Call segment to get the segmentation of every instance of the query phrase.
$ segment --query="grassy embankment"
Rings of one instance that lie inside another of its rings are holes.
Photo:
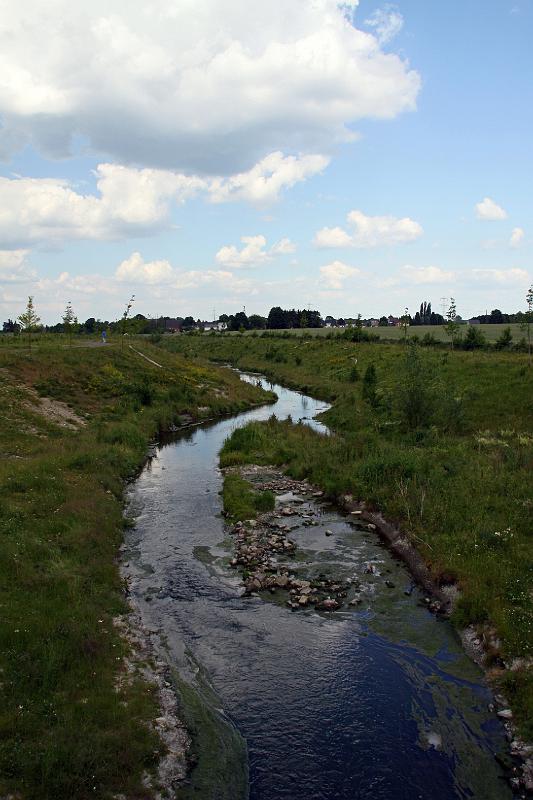
[[[533,739],[533,682],[531,669],[501,670],[500,655],[507,662],[533,656],[533,598],[531,592],[533,573],[533,374],[525,355],[477,352],[420,352],[406,358],[411,349],[396,345],[356,344],[343,340],[194,336],[165,340],[164,347],[205,358],[229,360],[244,368],[260,370],[283,383],[334,403],[324,420],[339,435],[325,439],[307,428],[273,420],[237,430],[222,451],[222,465],[249,462],[286,464],[290,475],[308,478],[333,496],[348,492],[381,510],[389,520],[397,522],[423,554],[439,582],[457,581],[462,593],[453,616],[457,626],[476,625],[495,629],[502,644],[493,648],[493,677],[504,685],[523,735]],[[376,368],[377,382],[372,388],[363,377],[370,363]]]
[[[127,611],[116,560],[123,533],[123,483],[142,465],[150,438],[170,425],[242,409],[261,399],[258,389],[212,367],[203,368],[142,342],[139,349],[164,366],[160,370],[119,344],[102,347],[57,347],[57,339],[38,343],[30,355],[25,348],[3,344],[0,350],[0,535],[3,543],[0,570],[1,611],[0,644],[2,705],[0,715],[0,793],[25,800],[104,798],[123,792],[127,797],[148,797],[152,794],[141,786],[141,773],[154,767],[161,744],[147,724],[158,715],[152,687],[138,679],[116,685],[129,649],[113,627],[113,617]],[[66,402],[81,419],[66,429],[37,411],[40,395]]]

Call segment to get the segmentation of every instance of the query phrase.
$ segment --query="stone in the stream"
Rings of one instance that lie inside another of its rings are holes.
[[[328,528],[325,532],[325,535],[328,536],[328,537],[333,535],[333,531],[332,531],[329,529]]]
[[[511,710],[512,709],[507,708],[502,710],[498,712],[497,713],[499,717],[506,720],[510,720],[513,718],[513,714]]]
[[[337,600],[328,597],[321,602],[322,603],[317,604],[317,608],[322,609],[328,611],[333,611],[339,608],[340,605]]]
[[[391,581],[390,580],[386,580],[385,583],[386,587],[391,589],[394,588],[395,588],[395,584]]]

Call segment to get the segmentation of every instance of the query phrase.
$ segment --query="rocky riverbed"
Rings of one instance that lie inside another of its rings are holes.
[[[383,566],[383,560],[375,556],[361,562],[357,571],[350,564],[349,576],[340,564],[338,570],[318,571],[316,563],[306,552],[305,529],[314,529],[312,548],[316,549],[317,537],[334,537],[334,532],[324,519],[325,504],[322,491],[306,482],[289,478],[278,470],[268,467],[251,465],[237,469],[239,474],[253,485],[256,490],[271,491],[275,496],[275,510],[261,514],[255,519],[237,521],[231,528],[234,546],[234,554],[230,561],[230,566],[240,571],[243,581],[244,593],[249,596],[269,593],[284,601],[294,611],[313,607],[318,611],[330,613],[347,607],[361,605],[375,593],[378,582],[389,590],[397,587],[390,577],[391,570]],[[372,533],[376,532],[376,524],[362,520],[361,511],[354,511],[346,516],[354,530]],[[440,610],[440,603],[426,596],[422,601],[433,610]],[[415,584],[409,581],[404,588],[404,594],[411,595]],[[299,532],[300,545],[290,536],[293,532]]]

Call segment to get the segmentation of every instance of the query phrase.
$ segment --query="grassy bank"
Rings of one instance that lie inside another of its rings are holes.
[[[334,338],[343,333],[345,329],[324,327],[313,329],[294,329],[270,331],[259,330],[245,331],[242,335],[251,337],[273,334],[285,334],[292,337],[312,338],[317,337]],[[520,323],[505,323],[501,324],[481,324],[473,326],[475,330],[483,335],[487,343],[494,344],[502,335],[506,328],[510,329],[513,344],[519,343],[526,334]],[[439,343],[450,343],[450,339],[447,334],[445,326],[430,325],[410,326],[407,332],[408,337],[417,337],[422,340],[425,336],[429,336]],[[364,328],[368,333],[384,341],[400,341],[404,339],[406,333],[402,327],[390,326]],[[465,324],[460,324],[457,336],[466,336],[469,326]],[[231,337],[236,333],[230,333]]]
[[[0,794],[28,799],[107,798],[121,791],[129,797],[150,797],[140,780],[144,771],[154,768],[161,746],[147,723],[158,714],[152,688],[141,680],[119,681],[128,647],[113,627],[113,617],[127,611],[116,559],[124,526],[122,496],[124,482],[142,465],[149,440],[162,429],[238,410],[264,399],[259,390],[226,372],[194,365],[182,356],[163,352],[144,342],[137,347],[162,366],[154,366],[129,349],[116,346],[71,348],[41,341],[31,351],[5,345],[0,349],[0,532],[1,539],[0,592],[2,615],[0,634],[2,708],[0,714]],[[43,405],[40,398],[52,398]]]
[[[264,424],[255,423],[235,433],[222,451],[222,465],[252,462],[286,464],[294,477],[308,478],[334,496],[346,492],[366,501],[400,526],[421,551],[438,582],[457,582],[462,593],[453,616],[458,627],[473,624],[490,633],[494,678],[504,684],[523,734],[533,738],[533,682],[530,668],[518,660],[533,657],[531,581],[533,576],[533,549],[531,519],[533,504],[533,370],[528,368],[526,355],[514,354],[415,351],[398,345],[377,345],[308,338],[275,340],[244,337],[192,337],[175,338],[163,345],[193,355],[233,361],[241,367],[260,370],[283,383],[334,403],[324,419],[338,435],[324,439],[307,428],[273,420]],[[376,380],[369,380],[367,369],[372,364]],[[503,661],[516,669],[502,668]]]

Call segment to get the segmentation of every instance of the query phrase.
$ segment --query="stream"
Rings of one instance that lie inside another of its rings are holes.
[[[262,385],[277,393],[277,403],[179,432],[159,445],[128,493],[128,514],[135,517],[135,526],[127,531],[121,562],[134,602],[163,659],[169,664],[184,707],[184,717],[195,735],[199,761],[181,798],[273,800],[451,800],[455,798],[509,800],[513,797],[495,755],[507,751],[503,727],[488,707],[492,699],[479,668],[467,658],[450,623],[430,614],[407,572],[373,534],[318,498],[312,504],[318,525],[292,528],[291,537],[308,563],[342,577],[361,577],[365,563],[380,567],[364,584],[363,603],[328,614],[309,609],[294,612],[276,600],[243,596],[240,576],[227,565],[234,545],[221,512],[222,475],[218,467],[218,452],[234,428],[272,416],[301,420],[327,435],[327,429],[315,417],[328,407],[322,402],[261,379]],[[243,380],[257,381],[259,376],[241,374]]]

